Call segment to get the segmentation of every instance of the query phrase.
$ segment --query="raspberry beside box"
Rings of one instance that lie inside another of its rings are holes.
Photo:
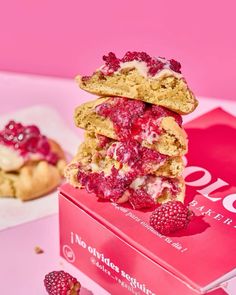
[[[188,229],[170,237],[166,237],[155,232],[149,225],[150,212],[135,211],[128,206],[121,206],[107,202],[97,201],[94,195],[88,194],[83,190],[77,190],[66,184],[61,187],[59,199],[60,217],[60,237],[61,255],[80,269],[113,294],[130,294],[165,295],[179,294],[183,295],[206,294],[216,295],[227,294],[220,286],[224,285],[226,281],[234,277],[236,273],[236,246],[235,242],[236,234],[236,210],[235,206],[236,196],[235,171],[236,157],[234,153],[236,142],[236,118],[217,108],[186,125],[189,138],[189,151],[185,173],[185,177],[187,184],[187,202],[191,201],[191,209],[199,216],[192,221]],[[205,217],[200,217],[203,213]]]

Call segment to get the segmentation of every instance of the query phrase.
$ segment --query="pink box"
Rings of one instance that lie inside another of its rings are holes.
[[[128,205],[122,206],[108,202],[98,201],[94,195],[88,193],[84,190],[77,190],[66,184],[61,187],[59,197],[60,231],[60,252],[62,256],[92,278],[112,294],[119,294],[174,295],[178,294],[185,295],[204,294],[219,295],[227,294],[222,288],[228,280],[236,276],[236,217],[236,185],[235,178],[236,156],[235,152],[236,140],[236,118],[226,113],[219,108],[198,118],[185,126],[189,136],[189,150],[185,175],[187,186],[186,202],[190,202],[191,206],[197,217],[192,221],[187,229],[169,237],[163,236],[149,226],[150,210],[142,211],[134,210]]]

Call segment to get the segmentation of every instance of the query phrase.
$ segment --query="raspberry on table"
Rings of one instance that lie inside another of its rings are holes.
[[[62,271],[53,271],[49,273],[45,276],[44,283],[44,284],[49,295],[77,295],[80,293],[80,289],[81,285],[77,280],[77,279],[73,277],[68,273],[65,272],[61,270]]]
[[[150,219],[150,225],[156,230],[162,234],[167,235],[174,232],[178,231],[187,227],[194,213],[186,206],[183,203],[179,201],[168,201],[170,202],[165,203],[160,206],[154,211],[152,213]]]

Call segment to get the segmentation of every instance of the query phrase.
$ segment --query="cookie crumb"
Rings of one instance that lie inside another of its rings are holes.
[[[40,254],[44,253],[43,249],[41,247],[37,246],[35,246],[34,250],[36,254]]]

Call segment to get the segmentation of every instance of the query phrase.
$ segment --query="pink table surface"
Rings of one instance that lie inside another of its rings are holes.
[[[58,214],[49,217],[40,219],[36,221],[24,224],[7,230],[3,230],[0,234],[0,260],[1,264],[0,269],[0,294],[5,295],[5,294],[10,295],[16,294],[23,295],[40,295],[47,294],[44,288],[43,281],[45,274],[53,270],[57,270],[62,269],[70,273],[79,279],[83,287],[81,291],[81,295],[103,295],[110,294],[102,288],[59,256]],[[45,251],[43,254],[36,254],[34,251],[34,247],[38,245]]]
[[[18,294],[22,295],[33,294],[39,295],[46,294],[43,285],[43,278],[46,273],[52,270],[59,269],[64,269],[68,271],[79,279],[84,287],[81,294],[89,294],[104,295],[108,293],[86,276],[63,260],[59,257],[58,216],[55,215],[28,223],[6,230],[0,231],[0,294],[9,295]],[[74,107],[84,101],[91,99],[91,95],[84,93],[78,89],[73,80],[50,78],[3,73],[0,72],[0,114],[35,104],[47,104],[57,109],[73,129],[72,115]],[[236,115],[236,104],[232,102],[206,98],[200,98],[200,104],[198,109],[192,114],[185,117],[185,122],[209,110],[219,106],[223,107],[227,111]],[[45,252],[40,255],[34,254],[34,247],[37,245],[41,246]],[[236,289],[232,289],[232,294],[235,294]]]

